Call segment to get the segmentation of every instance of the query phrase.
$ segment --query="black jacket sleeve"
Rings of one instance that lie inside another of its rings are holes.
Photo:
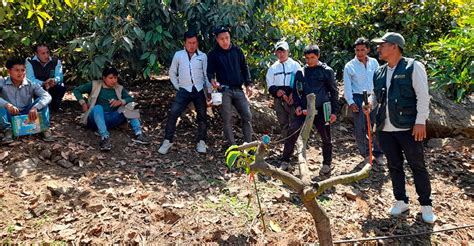
[[[305,92],[299,92],[298,90],[298,86],[296,86],[300,83],[304,83],[304,77],[302,72],[300,69],[295,75],[295,77],[292,90],[293,92],[293,99],[295,107],[297,107],[299,106],[303,108],[306,108],[306,99],[304,93]]]
[[[241,73],[243,77],[245,86],[253,85],[252,84],[250,73],[246,60],[245,56],[242,50],[239,47],[239,55],[240,67]]]
[[[216,64],[215,57],[215,53],[211,51],[208,55],[208,59],[207,70],[207,78],[208,78],[210,82],[211,80],[216,78],[216,73],[215,75],[216,70],[215,65]]]
[[[326,83],[328,92],[330,93],[331,110],[333,114],[335,114],[339,113],[340,108],[338,100],[339,99],[338,92],[337,83],[336,83],[334,70],[331,68],[327,68],[328,78],[328,79]]]

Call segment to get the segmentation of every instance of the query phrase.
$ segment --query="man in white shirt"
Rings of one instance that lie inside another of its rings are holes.
[[[432,210],[431,189],[429,175],[425,165],[422,141],[426,138],[426,121],[429,115],[429,94],[427,76],[424,66],[420,62],[402,56],[405,41],[402,35],[392,32],[388,32],[381,38],[372,40],[378,44],[377,49],[381,59],[388,62],[376,71],[374,77],[374,95],[371,102],[380,104],[376,117],[376,128],[380,145],[386,156],[396,202],[390,210],[391,216],[397,216],[409,209],[408,200],[405,188],[405,175],[403,166],[405,157],[412,171],[419,202],[421,206],[422,218],[426,223],[433,223],[437,219]]]
[[[358,38],[354,44],[355,57],[345,65],[343,78],[344,82],[344,96],[352,112],[354,123],[354,135],[359,152],[365,159],[365,161],[368,161],[369,153],[369,147],[367,135],[368,133],[366,117],[362,111],[363,91],[367,91],[369,95],[373,93],[373,76],[379,65],[376,59],[368,56],[370,51],[369,40],[362,38]],[[374,139],[373,144],[373,151],[377,164],[381,165],[385,164],[383,160],[383,153],[379,146],[379,142]],[[374,110],[370,115],[372,124],[375,112]]]
[[[295,109],[293,103],[293,93],[292,89],[296,72],[301,69],[300,64],[289,57],[289,47],[288,43],[284,41],[280,41],[275,46],[275,54],[278,59],[268,70],[266,76],[267,87],[269,92],[274,98],[274,108],[279,122],[282,129],[282,138],[286,137],[287,135],[289,125],[295,115]]]
[[[198,125],[197,134],[197,146],[196,150],[200,153],[206,153],[206,146],[205,142],[207,135],[207,116],[206,112],[207,106],[205,90],[209,83],[206,73],[207,67],[207,58],[206,54],[198,50],[198,37],[196,32],[188,31],[184,34],[184,49],[175,53],[169,71],[170,80],[177,91],[176,96],[172,104],[165,129],[165,135],[164,140],[158,152],[165,155],[173,144],[173,139],[176,128],[176,123],[178,118],[184,111],[189,103],[192,101],[197,112],[197,121]]]

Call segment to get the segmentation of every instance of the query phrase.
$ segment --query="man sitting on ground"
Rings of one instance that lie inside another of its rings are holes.
[[[46,141],[53,141],[49,127],[49,114],[48,105],[51,101],[51,96],[39,85],[33,83],[29,80],[25,78],[25,59],[16,57],[8,59],[6,66],[9,76],[5,79],[0,79],[0,123],[4,131],[4,136],[1,141],[4,145],[13,142],[13,136],[11,118],[18,115],[28,115],[29,121],[35,121],[41,112],[48,129],[42,133],[43,139]]]
[[[128,91],[118,84],[118,70],[112,67],[108,67],[103,70],[102,76],[102,80],[95,80],[77,87],[72,92],[80,104],[84,113],[81,119],[81,123],[92,129],[97,129],[101,137],[100,151],[110,151],[112,147],[110,139],[108,129],[122,125],[128,119],[135,135],[132,141],[142,144],[149,144],[149,140],[144,135],[141,128],[138,111],[133,110],[132,98],[128,93]],[[88,94],[88,102],[84,101],[83,94]]]

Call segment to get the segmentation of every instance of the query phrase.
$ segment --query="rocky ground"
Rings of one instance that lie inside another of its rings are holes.
[[[267,228],[263,228],[253,186],[243,172],[226,170],[221,126],[217,108],[210,120],[208,154],[203,155],[196,153],[194,139],[196,126],[192,112],[182,117],[176,135],[176,144],[166,157],[157,153],[164,131],[165,120],[173,94],[162,81],[148,84],[136,85],[131,88],[142,110],[145,131],[154,142],[149,146],[134,145],[130,140],[128,127],[111,131],[113,142],[113,151],[106,153],[98,152],[98,136],[75,123],[80,108],[70,95],[66,95],[65,112],[52,115],[52,127],[56,142],[51,144],[43,142],[35,136],[22,137],[10,146],[0,146],[0,240],[4,243],[72,242],[106,244],[115,243],[236,244],[296,244],[318,242],[312,217],[305,210],[299,198],[278,180],[259,176],[257,184]],[[366,180],[346,186],[339,185],[321,195],[319,201],[330,217],[334,239],[339,240],[418,233],[474,224],[474,160],[472,139],[456,137],[448,139],[432,139],[426,143],[426,162],[431,175],[435,213],[440,217],[434,225],[423,224],[412,178],[408,169],[408,192],[413,201],[410,212],[398,218],[390,218],[386,212],[393,201],[387,168],[379,165]],[[352,125],[339,121],[333,125],[334,165],[333,176],[355,171],[361,168],[362,158],[358,156],[351,133]],[[474,228],[470,228],[428,235],[366,242],[367,245],[385,244],[420,245],[468,244],[474,242]],[[310,169],[317,180],[321,161],[318,138],[316,133],[310,141],[309,157]],[[281,151],[280,147],[271,151],[268,161],[276,164]],[[257,104],[264,107],[270,103],[265,96],[259,95]],[[280,138],[270,132],[273,139]],[[262,134],[255,134],[256,140]]]

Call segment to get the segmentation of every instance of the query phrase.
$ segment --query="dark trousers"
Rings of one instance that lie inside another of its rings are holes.
[[[197,112],[197,121],[198,125],[197,134],[197,141],[201,140],[205,141],[207,136],[207,116],[206,112],[207,106],[206,100],[203,90],[199,91],[193,86],[192,92],[188,92],[188,91],[182,88],[179,89],[173,102],[171,108],[168,118],[165,130],[165,138],[171,142],[173,141],[174,134],[176,129],[176,124],[177,120],[185,110],[190,102],[193,102],[195,108]]]
[[[366,116],[363,112],[362,107],[363,98],[362,94],[353,94],[353,99],[358,108],[359,108],[359,112],[352,113],[354,122],[354,135],[359,152],[364,158],[369,156],[368,133]],[[376,136],[373,136],[373,142],[372,140],[373,148],[373,152],[374,156],[378,157],[384,155],[380,147],[379,142]],[[373,127],[375,120],[375,115],[378,110],[372,110],[370,114],[371,126]]]
[[[431,189],[429,177],[424,160],[424,154],[422,142],[418,141],[415,141],[411,130],[406,131],[390,132],[379,131],[377,133],[381,147],[384,152],[386,157],[392,183],[394,196],[396,200],[402,200],[408,203],[408,198],[406,194],[405,183],[405,175],[403,167],[404,157],[405,156],[413,174],[416,191],[419,197],[418,200],[421,206],[432,205],[432,200],[430,199]]]
[[[279,122],[282,129],[281,134],[283,138],[288,136],[288,132],[290,124],[293,120],[295,116],[295,109],[293,105],[288,105],[285,101],[280,98],[274,98],[274,107],[278,121]]]
[[[323,165],[331,165],[332,159],[332,146],[330,130],[330,125],[326,125],[324,118],[323,108],[320,106],[317,110],[317,114],[314,121],[314,125],[318,132],[321,137],[322,143]],[[305,116],[296,116],[290,124],[288,135],[292,135],[285,141],[283,153],[281,160],[288,161],[293,153],[296,142],[299,136],[300,128],[304,123],[305,119]]]
[[[251,142],[253,132],[251,122],[252,116],[249,103],[242,89],[226,89],[223,93],[222,105],[222,109],[221,113],[223,121],[223,127],[224,135],[226,139],[228,145],[232,145],[236,144],[233,132],[231,118],[232,120],[232,105],[234,106],[241,118],[242,123],[242,127],[243,137],[244,142]]]
[[[50,106],[53,111],[57,111],[61,106],[61,103],[63,98],[66,91],[66,87],[64,87],[64,84],[60,83],[62,84],[57,84],[53,87],[47,90],[50,95],[51,95],[52,99]]]

